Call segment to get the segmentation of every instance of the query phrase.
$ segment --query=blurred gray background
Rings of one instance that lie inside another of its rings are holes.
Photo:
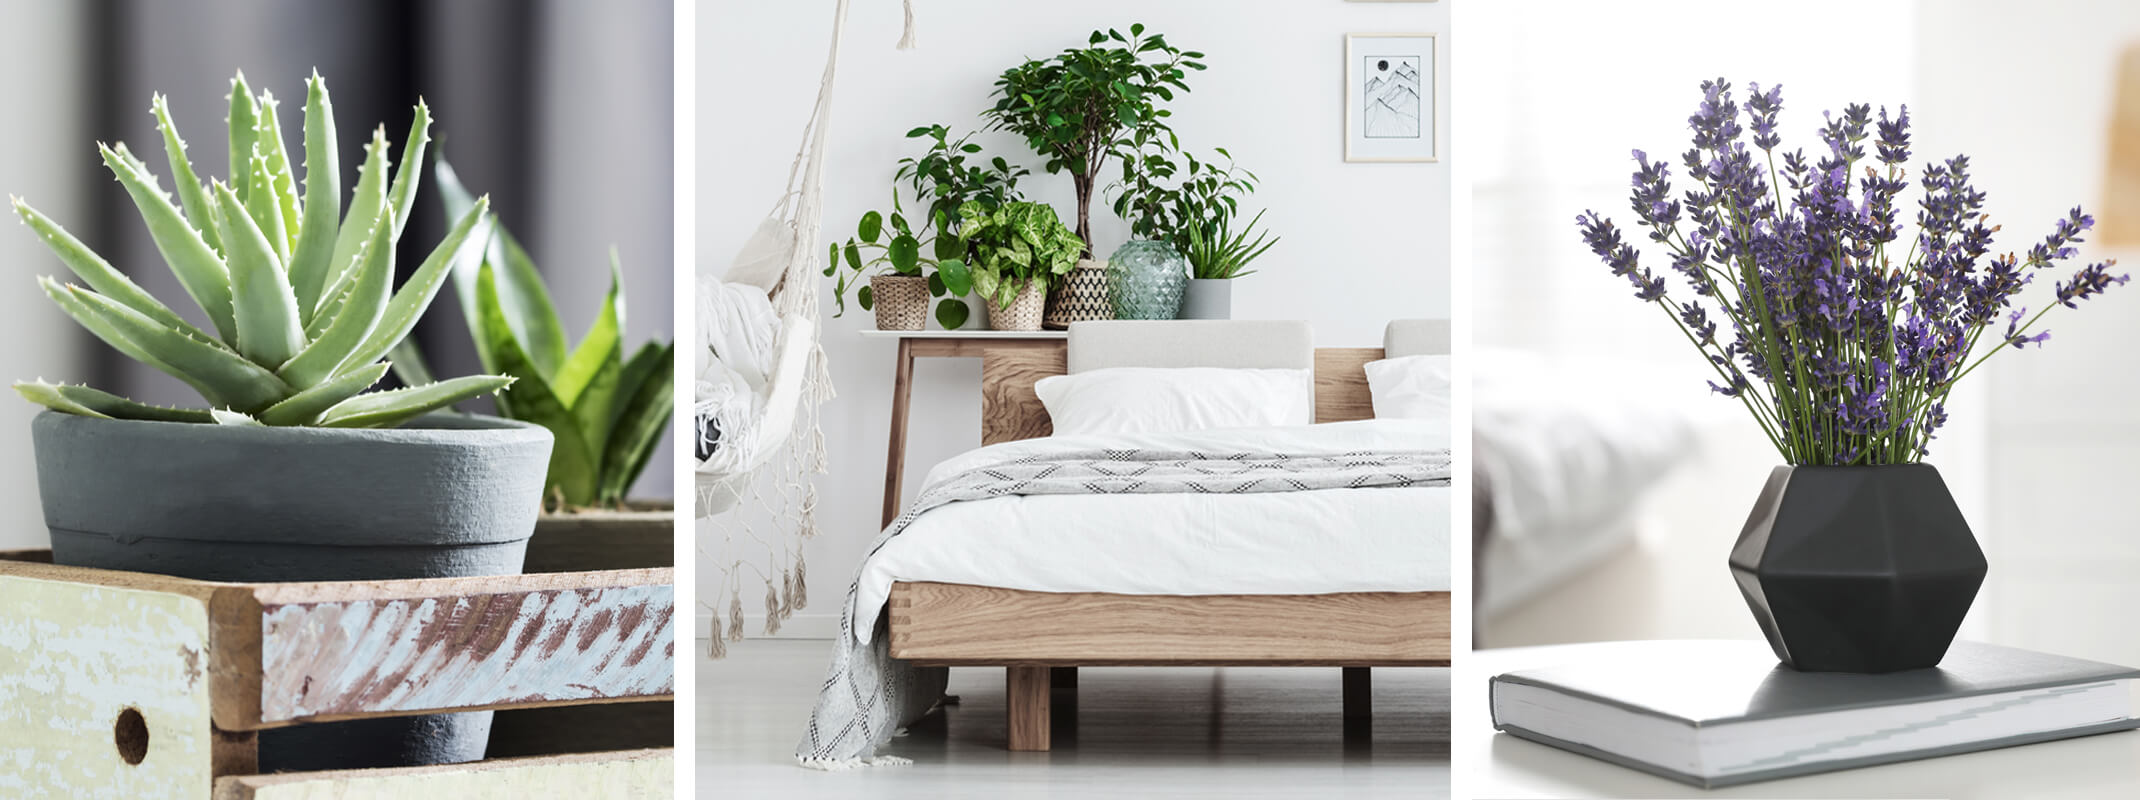
[[[8,119],[0,143],[0,191],[26,198],[181,312],[200,318],[156,253],[127,197],[103,168],[93,143],[126,141],[172,186],[149,109],[152,92],[164,92],[202,178],[227,176],[223,124],[229,80],[241,68],[255,91],[274,91],[292,154],[300,152],[304,79],[316,67],[332,92],[347,192],[372,127],[384,123],[398,164],[414,105],[421,96],[432,108],[432,154],[444,153],[472,192],[491,194],[494,209],[540,265],[573,340],[584,334],[607,287],[609,249],[615,246],[623,263],[628,298],[626,348],[652,337],[673,338],[672,11],[668,0],[457,0],[445,3],[410,0],[106,0],[78,3],[0,0],[1,113]],[[199,398],[179,381],[126,360],[80,330],[35,289],[34,275],[65,275],[65,269],[26,229],[0,233],[0,335],[14,344],[0,355],[0,378],[82,381],[149,402],[200,405]],[[27,424],[35,409],[26,402],[0,399],[0,547],[33,547],[45,544]],[[415,334],[440,374],[471,374],[478,366],[449,285]],[[445,229],[429,169],[398,259],[404,278],[430,250]],[[634,494],[668,498],[672,493],[673,459],[667,437]]]

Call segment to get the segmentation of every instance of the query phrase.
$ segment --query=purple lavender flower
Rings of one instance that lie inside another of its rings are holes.
[[[1651,272],[1610,220],[1587,210],[1576,218],[1585,243],[1645,301],[1659,304],[1714,369],[1710,389],[1744,404],[1787,460],[1795,464],[1908,463],[1921,459],[1947,418],[1944,402],[1955,383],[1993,353],[2046,343],[2050,335],[2016,302],[2035,272],[2073,258],[2093,220],[2076,207],[2023,256],[1991,253],[1995,233],[1964,155],[1926,165],[1918,179],[1914,232],[1903,231],[1902,205],[1911,150],[1909,111],[1854,103],[1823,117],[1816,154],[1786,150],[1777,165],[1782,89],[1751,84],[1743,111],[1727,81],[1703,81],[1701,100],[1687,120],[1692,144],[1679,158],[1684,187],[1675,197],[1670,165],[1636,149],[1629,201],[1650,242],[1667,248],[1671,267],[1693,299],[1675,299],[1665,277]],[[2055,286],[2053,307],[2072,307],[2128,280],[2106,261],[2081,268]],[[1979,354],[1973,346],[2003,316],[2004,335]]]

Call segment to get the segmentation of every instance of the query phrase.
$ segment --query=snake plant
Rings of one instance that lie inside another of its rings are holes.
[[[182,318],[45,215],[14,197],[15,212],[87,287],[39,277],[46,295],[92,334],[129,357],[174,376],[199,392],[208,409],[155,407],[85,386],[21,381],[14,388],[30,400],[56,410],[85,416],[158,421],[283,426],[390,427],[453,403],[503,389],[515,379],[498,375],[471,376],[367,394],[390,368],[383,358],[407,336],[459,261],[488,239],[487,198],[475,202],[398,291],[392,289],[396,245],[413,205],[430,124],[429,109],[419,101],[400,168],[388,182],[389,145],[382,125],[374,130],[345,214],[331,102],[317,71],[308,80],[303,125],[305,179],[300,197],[271,92],[253,95],[241,72],[232,82],[228,123],[231,176],[202,184],[160,93],[151,103],[178,193],[176,202],[125,144],[98,145],[105,163],[129,193],[162,257],[188,295],[206,312],[213,334]]]
[[[577,345],[568,348],[564,327],[536,265],[502,223],[493,220],[483,241],[481,258],[466,258],[453,268],[453,282],[482,368],[517,378],[514,390],[495,399],[500,415],[546,427],[554,437],[545,493],[552,508],[617,507],[648,464],[673,413],[673,344],[653,340],[628,349],[623,340],[626,306],[619,266],[612,252],[610,284],[591,329]],[[450,219],[484,211],[481,201],[470,196],[446,160],[434,165],[443,207]],[[394,354],[394,371],[409,381],[428,381],[429,369],[412,342]]]

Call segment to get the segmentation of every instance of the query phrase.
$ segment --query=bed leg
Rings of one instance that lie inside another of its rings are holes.
[[[1007,668],[1008,746],[1011,751],[1047,751],[1050,747],[1050,669],[1046,667],[1011,666]]]
[[[1371,672],[1368,667],[1343,667],[1342,672],[1343,715],[1349,729],[1372,718]]]
[[[1078,688],[1078,667],[1051,667],[1051,681],[1052,688],[1074,690]]]

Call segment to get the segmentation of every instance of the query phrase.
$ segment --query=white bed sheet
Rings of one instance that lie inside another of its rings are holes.
[[[1151,595],[1298,594],[1374,591],[1448,591],[1451,587],[1451,490],[1447,487],[1409,487],[1234,495],[1019,496],[953,504],[925,513],[864,563],[853,610],[858,620],[874,619],[896,581],[931,581],[1049,592],[1096,592]],[[983,447],[946,461],[932,470],[922,489],[975,467],[1054,449],[1183,446],[1310,454],[1447,448],[1450,426],[1443,420],[1370,420],[1309,426],[1219,430],[1174,434],[1050,437]],[[867,642],[873,625],[854,625],[857,638]]]

